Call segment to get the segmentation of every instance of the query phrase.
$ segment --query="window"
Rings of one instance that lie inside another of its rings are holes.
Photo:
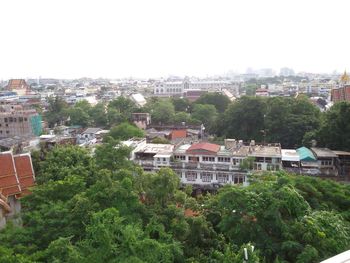
[[[163,162],[166,162],[166,158],[163,158]]]
[[[175,172],[181,180],[182,177],[182,172],[180,171],[175,171]]]
[[[2,134],[2,132],[4,131],[0,130],[0,134]]]
[[[213,174],[212,173],[204,172],[200,174],[202,175],[201,176],[202,182],[211,182],[213,178]]]
[[[4,118],[4,122],[8,123],[6,122],[8,122],[8,118]]]
[[[240,176],[236,176],[238,177],[234,177],[234,184],[239,184],[244,182],[244,177]]]
[[[9,122],[13,122],[13,117],[9,117]]]
[[[325,161],[321,161],[321,165],[326,166],[331,166],[332,165],[332,161],[328,160],[323,160]]]
[[[185,175],[188,182],[189,181],[195,181],[197,178],[197,172],[193,171],[187,171]]]
[[[12,119],[14,120],[12,121],[17,122],[17,119],[15,118]]]
[[[7,130],[6,133],[7,134],[9,134],[11,132]]]
[[[202,159],[204,162],[215,162],[215,157],[209,157],[203,156]]]
[[[185,156],[181,155],[175,155],[175,159],[180,160],[184,160],[187,158]]]
[[[261,170],[262,169],[261,164],[254,163],[254,170]]]
[[[27,121],[27,118],[25,116],[24,121]]]
[[[191,157],[190,155],[189,160],[191,162],[198,162],[199,161],[199,157]]]
[[[227,183],[229,179],[229,175],[224,173],[217,173],[217,181],[220,183]]]
[[[218,162],[230,162],[230,158],[228,157],[218,157]]]

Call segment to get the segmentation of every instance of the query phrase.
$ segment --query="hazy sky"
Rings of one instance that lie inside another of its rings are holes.
[[[330,72],[334,70],[342,71],[346,68],[350,71],[350,26],[349,18],[350,2],[345,0],[314,0],[230,0],[226,1],[214,0],[210,1],[180,0],[169,1],[165,0],[81,0],[13,0],[0,2],[0,79],[20,77],[44,77],[73,78],[86,76],[91,77],[155,77],[172,75],[196,75],[200,76],[222,74],[230,70],[245,72],[247,67],[258,68],[279,68],[285,66],[292,67],[297,71]]]

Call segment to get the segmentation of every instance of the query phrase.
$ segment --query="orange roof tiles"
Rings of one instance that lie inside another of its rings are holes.
[[[188,148],[186,152],[188,153],[192,153],[199,152],[203,153],[204,150],[204,152],[213,153],[217,153],[220,149],[220,145],[204,142],[200,142],[202,143],[196,143],[192,145]]]
[[[24,195],[30,193],[28,187],[34,186],[34,179],[35,181],[34,172],[32,166],[31,158],[29,154],[19,155],[13,156],[12,152],[5,152],[0,154],[0,192],[6,197],[16,195],[16,197]]]
[[[7,197],[7,196],[16,194],[21,192],[21,191],[18,179],[16,175],[16,172],[12,153],[8,152],[4,153],[0,153],[0,193],[1,193]]]
[[[172,130],[171,133],[171,139],[184,138],[188,137],[187,136],[187,131],[186,129],[182,129],[180,130]]]
[[[29,187],[33,186],[35,182],[34,183],[35,178],[30,155],[25,155],[19,155],[14,157],[15,165],[22,193],[28,193],[28,187]]]
[[[21,88],[23,86],[27,86],[27,84],[24,79],[11,79],[10,81],[9,79],[8,87],[15,88]]]

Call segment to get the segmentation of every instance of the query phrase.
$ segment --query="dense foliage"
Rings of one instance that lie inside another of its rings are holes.
[[[50,127],[64,123],[72,125],[79,125],[83,127],[91,126],[98,127],[111,127],[120,123],[130,121],[132,113],[137,111],[137,108],[134,102],[127,98],[121,96],[107,104],[100,102],[93,106],[85,100],[79,101],[75,105],[70,107],[59,97],[52,99],[50,98],[48,102],[48,109],[44,116]]]
[[[253,140],[257,142],[280,142],[283,148],[296,148],[304,145],[309,146],[316,142],[317,146],[330,148],[336,150],[350,150],[350,141],[347,135],[350,131],[350,102],[337,103],[325,112],[321,112],[319,108],[310,102],[307,97],[301,96],[297,98],[283,97],[268,97],[270,98],[244,96],[233,102],[229,101],[227,97],[219,93],[205,93],[196,101],[191,103],[187,99],[179,98],[149,98],[147,104],[142,108],[138,108],[130,99],[119,97],[107,104],[99,103],[93,107],[87,101],[80,101],[70,108],[60,98],[50,99],[48,111],[44,115],[50,126],[61,123],[68,119],[70,124],[85,126],[105,127],[109,128],[117,126],[124,129],[124,131],[130,130],[132,136],[142,137],[141,133],[126,124],[131,122],[132,112],[150,112],[152,119],[152,124],[159,125],[180,125],[184,123],[198,126],[204,124],[205,132],[221,140],[225,138],[233,138],[246,141]],[[117,136],[116,139],[124,139]]]
[[[32,194],[22,199],[22,213],[23,227],[15,227],[10,224],[0,232],[0,262],[219,262],[243,262],[245,247],[249,257],[247,262],[317,262],[350,248],[350,185],[307,177],[295,177],[280,172],[275,174],[257,175],[251,177],[251,183],[248,187],[226,185],[217,194],[191,197],[191,187],[180,190],[178,176],[169,169],[162,169],[156,173],[147,173],[127,160],[130,150],[111,138],[98,147],[93,156],[87,150],[71,146],[55,148],[44,156],[43,160],[36,158],[35,164],[38,182]]]

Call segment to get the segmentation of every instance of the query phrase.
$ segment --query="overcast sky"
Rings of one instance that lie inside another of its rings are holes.
[[[155,77],[173,75],[203,76],[226,73],[230,70],[244,72],[247,67],[258,68],[268,68],[293,67],[296,71],[329,72],[336,70],[342,72],[346,67],[350,72],[350,48],[349,21],[350,3],[345,0],[312,1],[302,0],[230,0],[226,1],[186,0],[109,0],[12,0],[0,2],[0,79],[35,77],[77,78],[82,77]]]

